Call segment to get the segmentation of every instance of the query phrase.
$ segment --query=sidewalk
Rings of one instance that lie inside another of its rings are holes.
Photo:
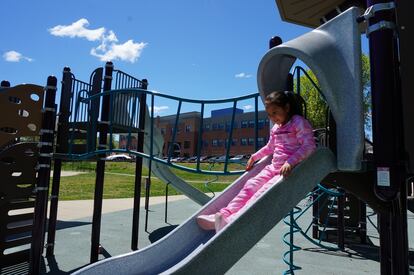
[[[72,220],[81,219],[93,216],[93,200],[76,200],[74,201],[59,201],[58,206],[58,220]],[[124,199],[107,199],[103,200],[102,209],[102,214],[104,214],[116,212],[131,209],[133,208],[133,198],[126,198]],[[165,196],[160,196],[158,197],[151,197],[149,202],[153,205],[162,203],[163,205],[165,202]],[[183,195],[178,195],[176,196],[169,196],[168,201],[170,202],[187,198]],[[141,198],[140,206],[144,206],[145,198]]]

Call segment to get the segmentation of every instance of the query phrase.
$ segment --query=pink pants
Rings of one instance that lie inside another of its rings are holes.
[[[275,168],[272,163],[265,167],[259,174],[252,178],[247,181],[244,186],[236,196],[231,200],[227,206],[223,208],[219,211],[223,216],[227,223],[235,219],[237,215],[236,214],[244,207],[255,201],[259,197],[270,187],[283,176],[279,175],[280,169]]]

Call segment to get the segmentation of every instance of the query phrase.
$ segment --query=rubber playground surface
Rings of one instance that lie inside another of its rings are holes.
[[[331,251],[318,247],[307,240],[299,234],[295,234],[295,245],[299,245],[303,249],[294,253],[294,263],[302,268],[296,274],[380,274],[378,243],[379,244],[378,234],[374,226],[368,221],[367,225],[368,245],[360,244],[358,238],[353,235],[348,235],[345,251]],[[93,201],[61,201],[59,205],[59,211],[55,249],[55,256],[44,260],[42,274],[68,274],[88,264],[90,255],[91,222]],[[282,259],[283,253],[289,249],[282,241],[282,235],[288,231],[288,226],[281,221],[225,274],[282,274],[288,268]],[[202,207],[183,196],[169,197],[167,223],[165,221],[165,197],[150,197],[150,210],[148,218],[148,232],[145,232],[145,213],[143,200],[141,201],[139,243],[139,249],[147,246],[185,220]],[[104,199],[100,242],[104,249],[99,259],[130,252],[132,217],[132,199]],[[414,220],[414,214],[408,211],[408,237],[413,236]],[[301,219],[300,226],[307,228],[311,219],[311,211],[307,211]],[[414,247],[414,242],[410,238],[410,260]],[[376,226],[376,215],[370,215],[370,219]],[[410,273],[414,272],[414,266],[410,265]],[[303,201],[299,204],[303,206],[308,202]],[[367,208],[368,216],[373,211]],[[325,243],[334,248],[335,244]],[[200,270],[204,269],[200,265]]]

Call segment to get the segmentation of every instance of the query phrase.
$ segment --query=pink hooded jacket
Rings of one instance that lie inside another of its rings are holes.
[[[252,155],[254,160],[258,160],[268,155],[273,154],[272,164],[277,169],[281,168],[285,162],[289,163],[292,167],[296,165],[311,154],[315,150],[316,146],[314,137],[312,127],[306,119],[299,115],[294,115],[287,123],[281,126],[276,124],[271,129],[268,143],[258,151]]]

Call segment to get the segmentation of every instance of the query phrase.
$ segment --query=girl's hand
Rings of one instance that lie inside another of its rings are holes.
[[[255,161],[251,156],[247,162],[246,167],[246,171],[247,171],[251,170],[254,165]]]
[[[289,163],[285,162],[281,168],[280,171],[280,175],[283,175],[281,176],[287,177],[290,173],[292,169],[292,167]]]

